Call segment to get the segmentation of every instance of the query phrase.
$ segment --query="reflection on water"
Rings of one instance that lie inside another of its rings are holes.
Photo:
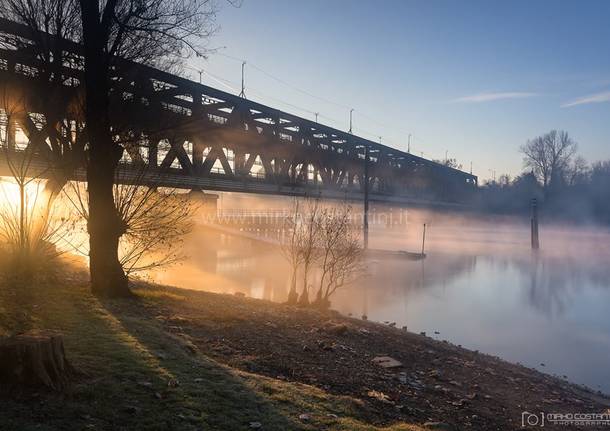
[[[338,291],[332,299],[333,308],[358,318],[365,314],[371,320],[396,323],[398,327],[406,326],[413,332],[425,331],[429,335],[558,375],[610,393],[610,320],[608,313],[610,290],[607,244],[609,236],[580,234],[576,243],[572,232],[547,232],[546,249],[537,254],[527,249],[527,228],[514,227],[502,232],[503,240],[492,241],[493,247],[464,247],[464,236],[469,245],[488,242],[485,230],[463,230],[447,242],[448,233],[439,228],[431,238],[428,258],[422,261],[410,261],[399,258],[374,259],[368,262],[368,274],[353,284]],[[278,249],[268,244],[199,228],[189,246],[190,262],[176,269],[155,274],[157,281],[189,288],[228,293],[241,292],[252,297],[282,302],[287,298],[289,271]],[[406,244],[414,251],[416,242],[395,240],[397,235],[385,231],[372,236],[386,248],[401,248]]]

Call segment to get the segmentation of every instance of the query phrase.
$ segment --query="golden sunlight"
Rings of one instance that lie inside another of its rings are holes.
[[[20,188],[16,180],[10,177],[0,177],[0,207],[8,209],[16,209],[20,208],[20,203],[21,199],[20,192]],[[25,208],[28,210],[32,210],[36,205],[38,200],[43,199],[44,187],[44,181],[38,180],[33,180],[26,184],[24,192]]]

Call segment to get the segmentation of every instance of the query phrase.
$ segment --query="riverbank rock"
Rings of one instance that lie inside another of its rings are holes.
[[[339,324],[330,322],[325,325],[324,329],[327,333],[340,336],[346,334],[348,331],[348,326],[345,324]]]
[[[401,362],[391,357],[387,356],[378,356],[374,358],[373,358],[372,362],[383,368],[396,368],[404,366]]]
[[[71,379],[74,374],[74,370],[66,358],[62,336],[56,332],[48,331],[31,331],[26,333],[0,339],[0,388],[3,392],[7,391],[12,392],[22,390],[26,388],[46,388],[58,391],[62,391],[68,387]]]

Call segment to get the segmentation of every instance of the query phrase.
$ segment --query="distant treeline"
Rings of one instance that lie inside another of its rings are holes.
[[[553,131],[535,138],[519,148],[524,157],[524,173],[512,179],[509,175],[502,175],[496,180],[487,181],[480,187],[476,203],[481,210],[497,213],[512,214],[523,214],[530,211],[532,198],[537,198],[542,216],[551,219],[584,223],[598,223],[610,225],[610,160],[587,163],[577,152],[577,145],[565,131]]]

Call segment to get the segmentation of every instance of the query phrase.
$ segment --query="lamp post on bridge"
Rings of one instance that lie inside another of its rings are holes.
[[[244,61],[242,62],[241,71],[241,91],[239,95],[239,97],[246,99],[245,88],[245,69],[246,61]]]
[[[202,78],[205,71],[203,68],[198,68],[187,65],[184,66],[184,67],[198,73],[199,77],[199,84],[202,84]]]

